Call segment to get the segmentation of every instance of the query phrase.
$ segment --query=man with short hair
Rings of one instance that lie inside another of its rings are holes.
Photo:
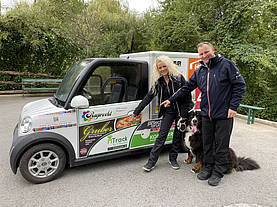
[[[233,117],[237,114],[237,109],[243,97],[243,95],[246,90],[245,82],[238,69],[233,62],[218,54],[215,55],[215,50],[211,43],[207,42],[201,42],[197,47],[201,65],[193,74],[183,87],[181,88],[167,100],[160,104],[166,107],[184,97],[196,88],[198,87],[201,92],[201,104],[200,104],[202,120],[202,135],[204,155],[203,162],[204,166],[200,173],[196,176],[199,180],[208,180],[208,184],[212,186],[217,186],[230,164],[230,157],[229,148],[230,138],[233,126]]]

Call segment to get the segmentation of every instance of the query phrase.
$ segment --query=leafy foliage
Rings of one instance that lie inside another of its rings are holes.
[[[166,0],[162,2],[162,9],[156,13],[154,23],[154,28],[152,44],[153,47],[158,50],[177,51],[195,52],[195,44],[200,41],[201,35],[199,31],[199,26],[197,20],[191,10],[194,4],[194,0],[182,0],[174,1],[170,0]]]
[[[0,27],[1,31],[0,38],[0,47],[1,45],[0,56],[1,57],[0,66],[1,70],[7,70],[37,72],[56,74],[60,74],[64,68],[68,66],[68,62],[75,54],[75,46],[67,43],[65,39],[52,31],[52,28],[47,25],[48,21],[39,21],[42,19],[34,18],[35,16],[39,17],[38,13],[37,4],[32,8],[25,4],[20,5],[22,6],[16,8],[0,19],[1,23]]]

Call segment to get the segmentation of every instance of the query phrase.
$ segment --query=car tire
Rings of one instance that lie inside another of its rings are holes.
[[[61,175],[64,169],[66,162],[66,156],[64,150],[60,147],[54,144],[45,143],[43,144],[39,144],[32,147],[25,152],[22,157],[20,161],[19,168],[22,175],[29,182],[37,184],[51,181],[55,179]]]

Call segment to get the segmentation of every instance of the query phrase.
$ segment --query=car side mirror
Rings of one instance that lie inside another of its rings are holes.
[[[82,109],[87,108],[89,107],[89,103],[88,99],[81,95],[78,95],[74,97],[73,98],[71,101],[71,106],[74,108],[80,108]]]

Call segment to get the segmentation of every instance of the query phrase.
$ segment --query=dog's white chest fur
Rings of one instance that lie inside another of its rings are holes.
[[[193,135],[193,132],[189,131],[187,133],[186,131],[185,139],[185,143],[188,148],[192,151],[192,149],[190,145],[189,137]]]

